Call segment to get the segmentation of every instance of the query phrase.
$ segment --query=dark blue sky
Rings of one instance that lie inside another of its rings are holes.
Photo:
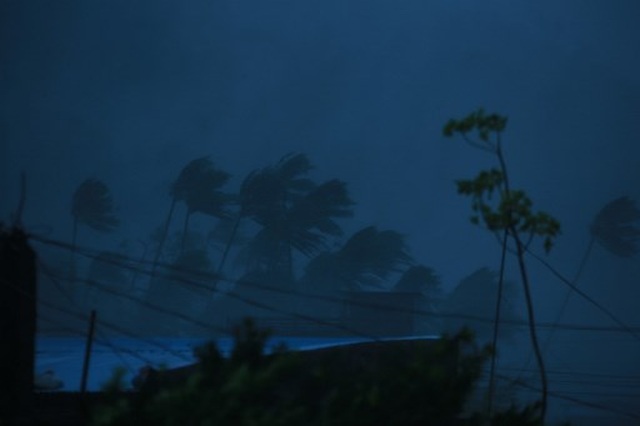
[[[626,195],[640,202],[640,33],[638,0],[489,1],[361,0],[219,0],[166,1],[2,0],[0,10],[0,220],[7,221],[18,202],[19,174],[24,169],[28,180],[28,197],[24,220],[28,228],[42,232],[49,226],[52,238],[71,239],[70,197],[78,184],[88,177],[100,178],[111,186],[123,223],[119,234],[103,237],[83,228],[80,244],[113,250],[123,238],[144,238],[163,221],[170,202],[167,189],[182,167],[197,156],[210,155],[217,165],[235,175],[234,186],[251,170],[274,162],[288,152],[305,152],[315,164],[314,179],[345,179],[356,202],[355,219],[343,222],[348,233],[367,225],[405,232],[416,260],[436,269],[448,290],[480,266],[498,269],[500,251],[493,236],[469,223],[470,201],[458,195],[453,180],[470,177],[495,163],[493,157],[442,136],[441,128],[450,117],[461,117],[481,106],[510,117],[503,144],[513,187],[526,189],[536,206],[561,220],[563,232],[548,260],[566,275],[573,276],[589,239],[588,228],[596,212],[611,199]],[[639,375],[640,346],[627,335],[612,333],[576,333],[556,338],[550,362],[554,368]],[[620,259],[596,246],[579,285],[628,324],[639,324],[640,266],[639,258]],[[529,265],[539,321],[553,321],[567,288],[532,260]],[[610,326],[611,321],[574,295],[563,321]],[[506,276],[517,278],[514,262]]]
[[[103,179],[111,186],[124,222],[121,237],[141,238],[162,221],[169,201],[165,191],[183,164],[208,153],[218,165],[241,179],[250,170],[273,162],[289,151],[306,152],[316,166],[316,179],[340,178],[347,181],[357,205],[355,219],[344,223],[349,230],[372,224],[406,233],[417,260],[437,269],[448,288],[479,266],[497,266],[499,251],[492,236],[468,224],[469,202],[456,194],[453,180],[471,176],[493,163],[493,158],[440,135],[444,122],[481,106],[510,116],[504,145],[514,186],[527,189],[538,207],[558,216],[564,228],[551,259],[570,275],[582,254],[590,221],[601,205],[623,194],[640,200],[640,107],[639,2],[632,0],[608,3],[599,1],[528,2],[522,1],[345,1],[155,1],[144,2],[114,1],[5,1],[0,4],[0,114],[2,217],[7,219],[17,203],[19,171],[26,170],[29,187],[26,221],[29,226],[52,225],[55,238],[70,236],[69,200],[75,187],[88,175]],[[625,280],[625,292],[640,273],[637,259],[621,261],[601,251],[590,275]],[[622,313],[635,312],[635,305],[592,282],[594,291],[618,304]],[[539,293],[555,301],[557,284],[541,273]],[[95,245],[115,245],[116,239],[95,239]]]

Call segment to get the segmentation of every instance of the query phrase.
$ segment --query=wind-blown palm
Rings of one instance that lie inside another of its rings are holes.
[[[498,273],[484,266],[462,279],[448,297],[444,304],[444,309],[447,315],[467,315],[474,317],[490,319],[494,314],[496,296],[499,288]],[[483,322],[469,318],[461,319],[451,316],[445,320],[445,325],[448,331],[459,329],[464,326],[468,326],[472,328],[479,339],[486,340],[490,339],[493,333],[493,325],[488,322]],[[514,303],[517,295],[515,284],[509,281],[504,281],[504,288],[501,318],[507,321],[522,320]],[[512,337],[518,329],[512,328],[502,329],[502,333],[507,332],[506,337]]]
[[[267,167],[250,174],[242,185],[240,196],[241,212],[243,217],[252,217],[253,220],[262,225],[277,220],[280,215],[295,202],[315,188],[316,184],[311,180],[305,177],[313,167],[305,154],[288,154],[280,159],[276,165]]]
[[[366,286],[371,284],[371,277],[384,280],[393,272],[400,272],[411,263],[411,257],[408,253],[403,235],[393,230],[378,231],[375,226],[369,226],[355,233],[340,251],[340,256],[345,267],[352,272],[352,284],[359,286]]]
[[[598,243],[608,251],[620,257],[631,257],[639,251],[638,242],[640,238],[640,228],[634,226],[633,222],[640,221],[640,212],[635,206],[634,202],[627,197],[620,197],[608,203],[599,211],[590,227],[590,239],[572,283],[576,286],[588,259],[594,244]],[[572,292],[569,288],[562,305],[557,320],[560,320]]]
[[[75,246],[77,226],[80,222],[95,230],[102,232],[111,232],[118,226],[119,221],[115,215],[113,201],[110,191],[106,184],[99,180],[90,178],[85,180],[76,190],[73,196],[71,210],[74,221],[74,232],[73,241]]]
[[[582,273],[595,243],[599,244],[608,251],[620,257],[631,257],[640,251],[638,244],[640,237],[640,228],[634,226],[633,223],[640,220],[640,212],[635,206],[634,202],[629,197],[619,197],[605,205],[596,215],[590,227],[590,238],[586,249],[581,260],[577,271],[572,281],[573,286],[577,286]],[[554,322],[556,325],[561,321],[574,289],[569,287]],[[555,328],[554,327],[548,335],[543,348],[545,352],[550,345],[553,337]],[[529,358],[522,369],[528,368]]]
[[[400,272],[410,264],[412,259],[408,253],[404,238],[401,234],[391,230],[379,231],[373,225],[362,229],[351,236],[341,249],[335,252],[323,253],[313,259],[306,267],[305,274],[301,280],[306,287],[315,287],[319,290],[359,290],[376,285],[387,278],[391,273]]]
[[[219,218],[227,217],[229,214],[225,207],[231,200],[230,196],[219,190],[230,178],[229,174],[216,168],[210,158],[206,156],[191,161],[182,169],[178,177],[171,187],[170,192],[172,200],[154,261],[153,268],[154,273],[163,249],[171,220],[177,202],[184,202],[187,208],[183,229],[183,236],[188,235],[188,222],[191,215],[197,212]]]
[[[640,228],[633,225],[634,222],[640,221],[640,210],[637,209],[633,201],[627,197],[621,197],[612,201],[600,210],[595,219],[590,229],[591,237],[610,252],[620,257],[630,257],[636,254],[640,249],[637,244],[640,240]]]
[[[335,219],[351,216],[353,203],[348,194],[345,182],[336,179],[317,185],[305,176],[313,168],[305,154],[290,154],[282,158],[277,164],[251,173],[244,181],[239,195],[240,209],[236,223],[236,228],[241,218],[249,218],[260,226],[260,230],[239,253],[238,260],[246,265],[247,273],[253,276],[275,277],[279,282],[293,284],[293,254],[295,250],[308,258],[326,247],[327,237],[341,236],[342,231]]]
[[[412,292],[423,293],[428,297],[434,299],[440,299],[442,291],[440,278],[433,269],[422,265],[413,265],[406,270],[394,286],[394,290],[400,292]]]
[[[222,274],[230,249],[235,241],[240,224],[243,219],[250,217],[259,224],[263,226],[278,219],[287,203],[297,199],[305,193],[315,188],[315,184],[311,180],[304,177],[313,167],[305,154],[288,154],[280,159],[276,165],[253,171],[245,178],[241,186],[237,200],[239,207],[217,271],[218,275]]]
[[[72,198],[71,213],[73,217],[72,246],[76,247],[77,239],[78,225],[83,224],[99,232],[112,232],[118,226],[119,222],[114,213],[114,205],[112,196],[110,191],[105,183],[97,179],[89,178],[82,182],[75,191]],[[75,252],[73,252],[71,258],[72,288],[76,273],[75,262]]]
[[[350,207],[353,203],[348,195],[345,182],[334,179],[317,186],[306,194],[299,197],[288,206],[282,206],[280,210],[268,210],[265,215],[256,215],[251,217],[263,227],[246,248],[243,254],[244,259],[248,261],[249,269],[260,269],[273,272],[280,269],[280,275],[287,274],[292,279],[293,257],[292,250],[296,251],[307,257],[312,256],[322,250],[327,248],[326,242],[327,236],[334,237],[342,235],[342,230],[336,221],[337,218],[351,217],[352,213]]]

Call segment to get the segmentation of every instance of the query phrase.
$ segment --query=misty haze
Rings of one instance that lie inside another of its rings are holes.
[[[271,332],[270,351],[281,341],[293,349],[402,338],[434,339],[470,327],[478,348],[496,343],[495,365],[488,355],[465,411],[485,410],[488,387],[496,410],[534,403],[547,380],[546,424],[640,424],[640,147],[640,30],[638,1],[381,1],[159,1],[5,1],[0,3],[0,215],[3,232],[21,226],[37,256],[36,379],[53,372],[62,391],[78,391],[90,313],[96,312],[95,368],[89,372],[89,389],[97,391],[116,366],[124,366],[127,386],[146,365],[177,367],[194,362],[192,346],[216,338],[222,351],[230,352],[232,329],[248,317]],[[531,337],[529,301],[534,309],[538,354]],[[497,294],[501,294],[499,333],[494,342]],[[499,202],[507,198],[513,210],[501,211]],[[540,356],[544,362],[546,379],[540,378]]]

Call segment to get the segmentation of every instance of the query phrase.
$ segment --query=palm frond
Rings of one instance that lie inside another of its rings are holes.
[[[229,213],[226,207],[232,200],[231,196],[220,191],[220,188],[226,184],[231,176],[227,172],[220,170],[216,167],[208,156],[206,156],[190,161],[182,170],[179,176],[173,184],[170,193],[177,200],[185,203],[190,213],[198,212],[216,217],[227,217]]]
[[[345,244],[338,254],[343,265],[354,272],[354,276],[365,277],[370,274],[385,280],[390,273],[400,272],[411,263],[412,259],[407,250],[403,235],[395,231],[388,230],[379,232],[374,226],[369,226],[355,233]]]
[[[354,204],[349,196],[346,188],[346,184],[342,181],[335,179],[324,183],[313,190],[293,205],[288,215],[288,220],[296,226],[306,229],[316,229],[322,233],[334,236],[338,236],[342,235],[342,228],[335,222],[335,218],[351,217],[354,214],[350,207]]]
[[[306,155],[301,153],[290,153],[281,158],[275,167],[282,179],[287,181],[291,181],[298,178],[302,175],[306,175],[313,167],[310,161]]]

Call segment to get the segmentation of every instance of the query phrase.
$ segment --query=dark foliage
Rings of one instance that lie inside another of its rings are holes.
[[[358,344],[345,347],[304,352],[290,352],[281,347],[270,354],[264,354],[268,334],[248,321],[236,330],[236,344],[230,357],[224,358],[212,342],[195,351],[201,361],[181,381],[161,386],[159,381],[145,387],[132,399],[115,399],[111,405],[102,407],[95,411],[92,424],[104,426],[145,425],[318,425],[371,425],[375,424],[424,425],[480,425],[480,415],[463,416],[465,403],[481,373],[482,366],[487,357],[487,351],[475,348],[467,332],[435,341],[420,341]],[[535,412],[528,408],[518,412],[515,408],[504,413],[498,413],[495,418],[499,425],[534,425]]]
[[[107,232],[113,231],[119,223],[113,212],[114,208],[112,197],[108,187],[101,181],[97,179],[86,179],[76,190],[73,196],[71,211],[74,220],[98,231]]]

